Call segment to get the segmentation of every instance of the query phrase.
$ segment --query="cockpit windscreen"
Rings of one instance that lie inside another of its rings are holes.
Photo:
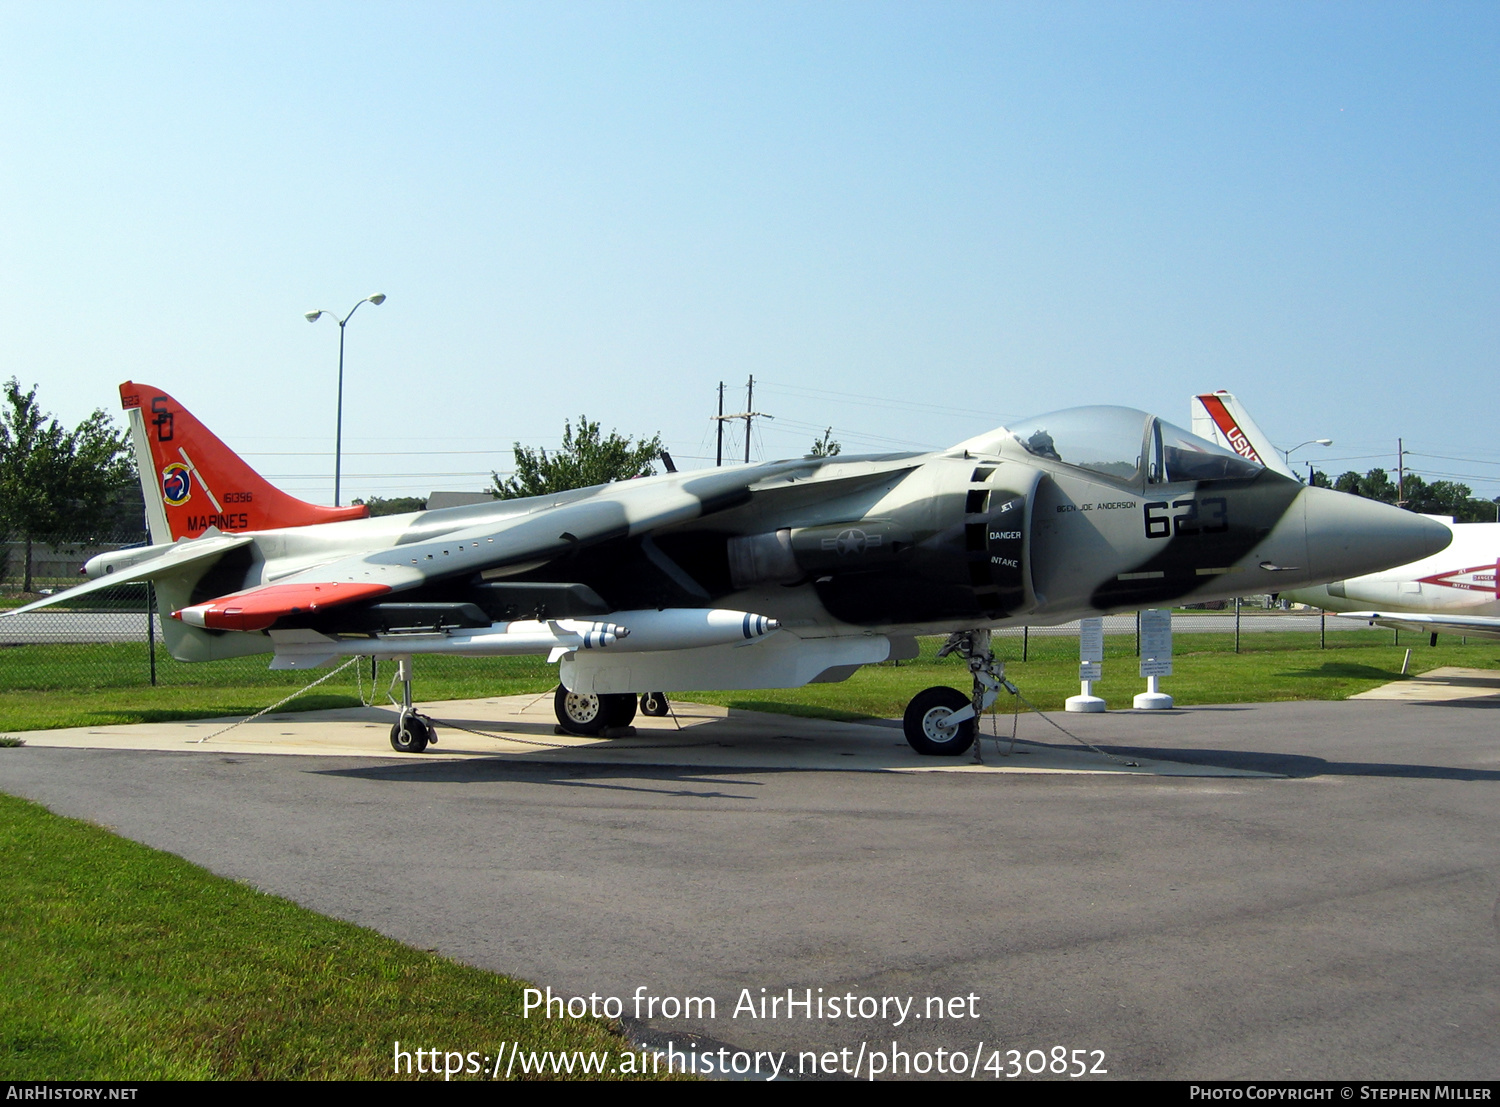
[[[1135,480],[1140,474],[1142,449],[1149,415],[1134,409],[1110,406],[1091,406],[1064,410],[1029,419],[1008,428],[1024,448],[1035,456],[1079,466],[1117,479]]]
[[[1153,445],[1152,482],[1158,482],[1164,479],[1169,482],[1200,481],[1254,477],[1263,470],[1262,466],[1172,424],[1158,419]]]
[[[1135,409],[1110,406],[1089,406],[1054,412],[1017,423],[1008,430],[1031,455],[1074,465],[1123,481],[1136,481],[1144,477],[1148,483],[1188,482],[1252,478],[1264,470],[1262,466],[1172,424]]]

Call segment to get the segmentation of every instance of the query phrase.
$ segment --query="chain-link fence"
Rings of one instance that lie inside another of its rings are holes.
[[[84,535],[29,539],[0,531],[0,593],[14,600],[34,598],[67,588],[80,582],[83,565],[97,554],[146,543],[144,531],[130,530],[100,535]]]
[[[269,656],[253,656],[205,665],[188,665],[174,661],[164,648],[154,591],[148,583],[135,583],[98,591],[78,600],[0,619],[0,689],[13,692],[65,689],[97,690],[165,685],[182,687],[306,683],[303,674],[268,672]],[[11,537],[0,543],[0,607],[15,608],[81,583],[83,565],[95,555],[145,543],[142,531],[107,535],[55,538],[49,541]]]
[[[193,665],[172,660],[162,643],[160,613],[148,610],[155,603],[151,586],[137,583],[96,592],[75,606],[62,605],[0,619],[0,687],[11,689],[106,688],[148,686],[296,685],[309,679],[303,672],[270,672],[268,653]],[[521,658],[476,659],[425,657],[418,660],[424,677],[443,675],[443,684],[476,696],[491,694],[498,677],[502,683],[522,672],[540,671],[541,659]],[[1319,643],[1322,621],[1316,613],[1247,614],[1237,621],[1233,612],[1182,616],[1174,620],[1175,634],[1202,632],[1234,634],[1238,626],[1246,634],[1265,631],[1311,631],[1310,645]],[[1027,640],[1078,636],[1077,622],[1048,627],[1018,628],[997,632],[998,638],[1015,640],[1007,652],[1020,659],[1028,654]],[[1137,630],[1135,615],[1105,616],[1106,635],[1132,635]],[[382,666],[381,687],[385,684],[389,666]]]
[[[148,584],[137,584],[104,590],[88,597],[73,610],[66,605],[0,618],[0,691],[24,691],[132,689],[152,686],[211,689],[302,686],[317,676],[303,671],[271,671],[269,653],[198,663],[177,662],[166,650],[161,633],[161,612],[152,610],[156,596]],[[424,683],[436,682],[445,697],[462,698],[490,696],[520,680],[538,678],[545,669],[545,658],[517,657],[494,658],[419,657],[418,664]],[[345,694],[361,686],[369,697],[373,670],[378,680],[381,701],[395,667],[389,660],[374,667],[367,659],[358,675],[351,671],[337,686]]]
[[[98,591],[77,601],[0,619],[0,689],[25,690],[129,688],[156,685],[183,687],[240,687],[294,685],[308,681],[306,673],[269,671],[269,655],[256,655],[204,664],[177,663],[164,649],[154,591],[148,583],[137,583]],[[0,544],[0,603],[14,607],[79,583],[82,564],[97,554],[143,542],[144,533],[114,534],[106,541],[91,538],[45,543],[13,539]],[[428,658],[420,659],[424,677],[440,676],[442,685],[454,694],[483,696],[528,674],[544,672],[542,661],[532,658]],[[1178,634],[1197,631],[1232,632],[1263,630],[1319,630],[1317,615],[1270,614],[1259,603],[1254,610],[1192,613],[1173,621]],[[1077,636],[1078,623],[1000,631],[999,637],[1021,639],[1019,657],[1027,656],[1029,639]],[[1135,615],[1105,616],[1106,635],[1130,635],[1138,629]],[[30,557],[31,593],[22,593]]]

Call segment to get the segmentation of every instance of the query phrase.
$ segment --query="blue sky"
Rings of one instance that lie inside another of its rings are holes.
[[[116,385],[127,378],[168,389],[269,476],[301,496],[329,500],[338,328],[301,315],[384,292],[348,324],[345,497],[482,486],[516,441],[551,447],[580,412],[633,436],[660,432],[682,465],[712,464],[714,389],[722,378],[738,411],[748,375],[757,377],[755,458],[802,454],[825,425],[851,450],[945,446],[1013,418],[1086,402],[1128,403],[1185,423],[1192,391],[1232,389],[1281,447],[1330,436],[1294,455],[1337,470],[1394,464],[1398,436],[1428,477],[1458,476],[1484,496],[1500,495],[1500,445],[1491,434],[1499,353],[1500,10],[1492,4],[207,4],[0,4],[0,376],[16,375],[69,423],[117,402]]]

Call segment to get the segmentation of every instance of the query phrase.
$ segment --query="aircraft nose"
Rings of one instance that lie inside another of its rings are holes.
[[[1339,580],[1375,572],[1425,558],[1444,549],[1452,541],[1452,532],[1441,523],[1385,503],[1311,486],[1299,493],[1304,505],[1309,566],[1318,580]]]

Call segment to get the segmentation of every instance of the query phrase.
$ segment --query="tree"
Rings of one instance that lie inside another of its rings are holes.
[[[1401,481],[1399,506],[1418,513],[1451,516],[1458,522],[1499,521],[1492,502],[1473,497],[1471,488],[1463,483],[1440,479],[1429,484],[1421,477],[1408,471]],[[1375,468],[1362,476],[1351,470],[1339,476],[1333,484],[1335,490],[1398,505],[1398,489],[1384,469]]]
[[[386,498],[372,495],[368,500],[356,499],[351,501],[353,505],[363,505],[368,507],[372,517],[416,512],[425,510],[427,497],[398,497]]]
[[[841,445],[838,441],[831,438],[831,426],[825,430],[820,439],[814,441],[809,457],[828,457],[835,456],[841,453]]]
[[[34,541],[83,536],[102,527],[119,500],[123,489],[136,477],[125,434],[115,428],[109,416],[100,408],[69,432],[55,418],[42,412],[36,400],[37,386],[23,393],[15,377],[4,385],[4,404],[0,411],[0,527],[24,537],[26,549],[23,591],[32,591],[32,553]]]
[[[496,498],[507,499],[534,496],[654,474],[652,463],[664,453],[660,434],[636,444],[612,430],[605,438],[599,425],[581,414],[576,435],[571,422],[566,423],[561,449],[550,457],[546,450],[523,447],[518,441],[514,446],[515,472],[511,479],[502,481],[498,473],[492,473]]]
[[[1374,468],[1363,476],[1353,471],[1348,471],[1340,475],[1333,484],[1334,490],[1393,504],[1397,501],[1397,489],[1384,469]]]

